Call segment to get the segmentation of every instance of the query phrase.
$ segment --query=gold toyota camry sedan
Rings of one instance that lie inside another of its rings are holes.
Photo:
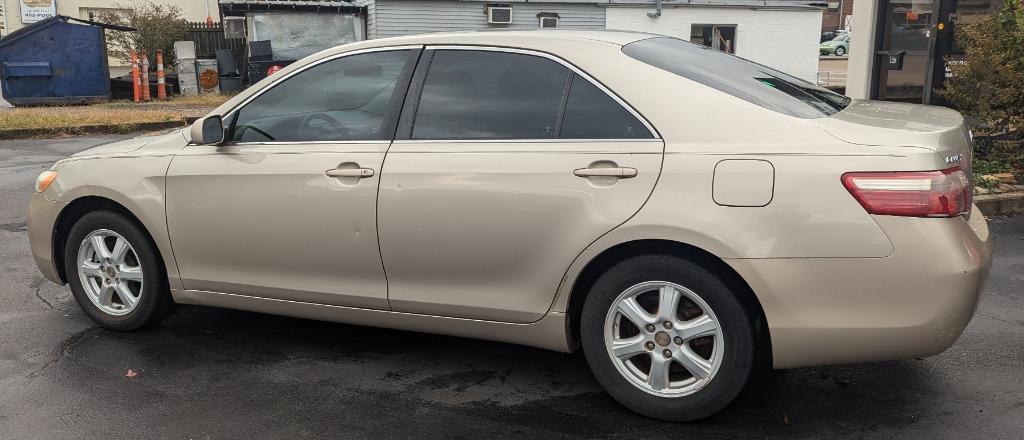
[[[971,137],[959,113],[941,107],[852,100],[759,64],[673,38],[626,32],[513,31],[422,35],[351,43],[302,59],[231,99],[187,130],[103,145],[62,160],[40,175],[27,214],[32,253],[46,279],[68,285],[85,313],[108,329],[127,331],[156,323],[180,304],[197,304],[314,319],[503,341],[567,352],[582,348],[593,374],[612,397],[637,413],[664,420],[687,421],[712,415],[735,398],[760,363],[778,368],[913,358],[937,354],[953,344],[972,317],[989,267],[992,247],[985,219],[972,204]]]

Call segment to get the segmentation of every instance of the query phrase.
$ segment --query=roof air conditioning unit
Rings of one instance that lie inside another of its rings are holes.
[[[489,5],[487,8],[487,22],[490,24],[512,24],[512,6],[493,6]]]

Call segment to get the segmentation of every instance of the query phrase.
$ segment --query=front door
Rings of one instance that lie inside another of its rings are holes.
[[[419,49],[364,52],[327,60],[281,80],[227,115],[229,140],[224,146],[189,146],[174,158],[167,175],[167,219],[173,250],[184,287],[188,289],[387,310],[387,287],[377,242],[376,201],[381,167],[397,121],[397,115]]]
[[[664,145],[649,126],[602,88],[555,59],[539,54],[480,48],[439,48],[424,52],[423,60],[410,94],[396,140],[386,156],[378,207],[381,253],[388,276],[390,305],[397,311],[508,322],[533,322],[546,314],[567,267],[588,245],[632,216],[649,196],[659,173]]]

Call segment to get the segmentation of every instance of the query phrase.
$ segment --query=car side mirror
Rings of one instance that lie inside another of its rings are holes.
[[[211,115],[199,119],[191,125],[190,131],[192,142],[199,145],[216,145],[222,143],[225,137],[225,132],[221,115]]]

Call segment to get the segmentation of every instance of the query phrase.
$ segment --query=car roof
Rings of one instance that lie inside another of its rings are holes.
[[[582,44],[603,45],[613,47],[622,46],[633,42],[660,36],[653,34],[629,31],[607,30],[579,31],[572,30],[536,29],[538,30],[490,30],[431,33],[366,40],[345,44],[314,54],[288,66],[281,72],[285,74],[325,58],[353,51],[381,48],[422,45],[495,46],[522,49],[554,48],[564,46],[573,46],[564,43],[574,43],[577,48]],[[256,92],[261,87],[249,87],[224,103],[213,111],[223,114],[242,102]]]
[[[552,43],[569,40],[598,42],[621,46],[637,41],[658,36],[653,34],[629,31],[611,30],[569,30],[535,29],[533,30],[487,30],[432,33],[375,39],[360,42],[362,47],[380,47],[415,44],[454,44],[477,45],[497,45],[509,47],[521,46],[526,48],[539,43]]]

